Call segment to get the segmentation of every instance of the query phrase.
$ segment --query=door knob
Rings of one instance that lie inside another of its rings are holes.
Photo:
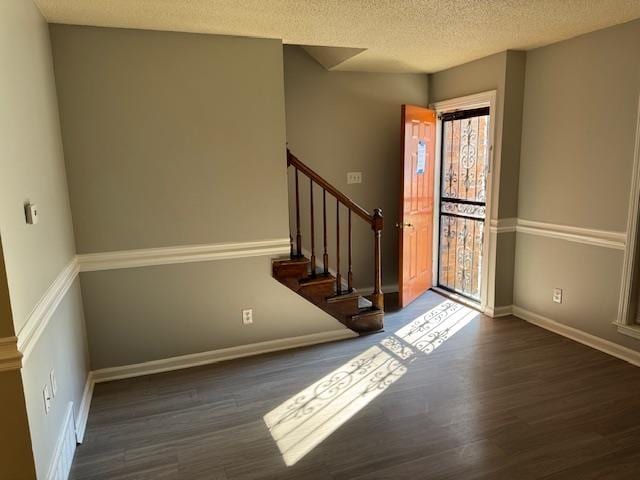
[[[414,226],[410,223],[397,223],[396,226],[398,228],[403,228],[412,227]]]

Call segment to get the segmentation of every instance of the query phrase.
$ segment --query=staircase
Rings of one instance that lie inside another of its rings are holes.
[[[372,215],[326,181],[287,150],[287,166],[294,168],[295,190],[295,239],[291,234],[291,249],[290,258],[273,262],[273,276],[281,283],[322,309],[352,330],[358,333],[368,333],[382,330],[384,317],[383,294],[381,288],[381,234],[383,226],[382,210],[376,209]],[[353,286],[352,257],[352,215],[369,224],[373,232],[374,248],[374,289],[372,294],[366,298],[358,293]],[[309,208],[310,230],[310,251],[307,257],[303,251],[300,224],[299,178],[301,173],[309,179],[310,199]],[[329,256],[327,252],[327,195],[335,203],[336,219],[336,270],[332,273],[329,268]],[[321,224],[323,235],[322,266],[316,264],[314,186],[322,189],[322,217]],[[341,267],[342,262],[340,248],[340,217],[341,211],[347,215],[347,236],[348,242],[346,283],[343,279]]]

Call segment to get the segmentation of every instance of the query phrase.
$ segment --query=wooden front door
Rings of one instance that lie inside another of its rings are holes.
[[[400,230],[400,245],[399,279],[400,305],[403,307],[410,303],[432,286],[434,203],[435,132],[436,128],[436,115],[434,111],[416,106],[402,105],[402,182],[400,205],[400,220],[398,226]]]

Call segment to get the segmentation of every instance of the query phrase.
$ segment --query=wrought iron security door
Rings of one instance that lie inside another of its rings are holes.
[[[477,301],[480,300],[482,257],[485,225],[486,203],[486,183],[489,161],[489,107],[443,114],[442,121],[440,207],[440,234],[438,273],[438,285],[442,288],[456,292]]]

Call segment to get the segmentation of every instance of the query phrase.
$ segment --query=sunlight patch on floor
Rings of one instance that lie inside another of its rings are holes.
[[[418,354],[430,354],[480,313],[464,306],[450,301],[444,301],[378,343],[289,399],[264,416],[264,420],[279,448],[287,466],[292,466],[406,373]]]

